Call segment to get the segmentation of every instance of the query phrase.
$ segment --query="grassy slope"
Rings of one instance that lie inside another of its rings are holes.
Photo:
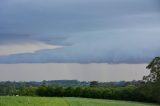
[[[65,98],[70,104],[70,106],[159,106],[157,105],[150,104],[144,103],[134,102],[122,101],[108,100],[93,99],[78,98]]]
[[[157,106],[155,105],[142,103],[132,102],[121,101],[107,100],[91,99],[75,98],[54,98],[38,97],[0,97],[0,106]]]

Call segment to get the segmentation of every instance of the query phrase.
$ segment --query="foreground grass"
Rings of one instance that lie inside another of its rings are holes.
[[[79,98],[65,98],[70,104],[70,106],[159,106],[157,105],[149,104],[145,103],[133,102],[123,101],[109,100],[94,99]]]
[[[92,99],[78,98],[57,98],[41,97],[12,97],[7,96],[3,97],[0,97],[0,106],[159,106],[157,105],[149,104],[134,102],[121,101],[109,100]]]
[[[61,98],[55,98],[39,97],[11,97],[7,96],[9,97],[0,97],[0,106],[69,106],[67,102],[66,103],[65,99]]]

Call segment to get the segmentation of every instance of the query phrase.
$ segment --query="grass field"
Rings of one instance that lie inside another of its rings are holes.
[[[157,105],[144,103],[132,102],[123,101],[107,100],[93,99],[77,98],[57,98],[41,97],[10,97],[4,96],[6,97],[0,97],[0,106],[159,106]]]

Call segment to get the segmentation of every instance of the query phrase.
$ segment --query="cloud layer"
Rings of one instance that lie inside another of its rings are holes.
[[[25,42],[40,42],[51,45],[63,45],[63,48],[54,49],[50,49],[44,48],[44,50],[40,50],[33,53],[18,53],[13,55],[5,56],[0,56],[0,63],[67,63],[135,63],[146,63],[156,56],[160,56],[160,47],[159,43],[160,39],[160,4],[158,0],[97,0],[84,0],[86,1],[78,0],[68,0],[67,2],[64,0],[33,0],[0,0],[0,45],[5,45],[16,44],[20,45]]]
[[[27,43],[18,44],[6,45],[0,45],[0,49],[1,53],[0,51],[0,56],[4,56],[9,55],[23,53],[33,53],[39,50],[48,49],[52,49],[61,48],[64,46],[51,45],[40,42],[29,42]]]

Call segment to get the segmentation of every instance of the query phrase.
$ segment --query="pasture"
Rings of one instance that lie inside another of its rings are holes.
[[[50,97],[24,97],[18,96],[20,97],[8,96],[1,96],[0,99],[0,106],[159,106],[157,105],[144,103],[134,102],[122,101],[110,100],[94,99],[78,98],[74,98],[66,97],[62,98]]]

